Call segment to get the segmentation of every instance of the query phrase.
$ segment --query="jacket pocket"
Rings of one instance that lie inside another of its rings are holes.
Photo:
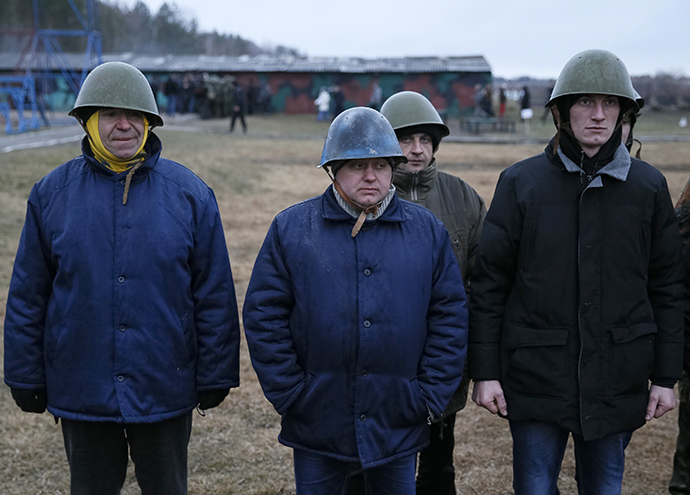
[[[568,349],[567,345],[569,332],[567,328],[560,327],[550,328],[535,328],[511,324],[505,328],[506,336],[504,343],[507,353],[507,364],[504,377],[506,388],[513,392],[529,395],[559,397],[567,397],[568,375]]]
[[[418,425],[425,422],[429,414],[426,401],[424,397],[418,380],[414,378],[410,380],[400,380],[399,384],[400,389],[397,394],[391,395],[398,398],[398,406],[396,409],[397,413],[392,415],[394,426],[408,427],[412,425]]]
[[[317,397],[322,394],[317,393],[315,384],[316,380],[316,376],[313,372],[309,371],[306,375],[304,387],[295,400],[289,407],[288,410],[289,414],[296,419],[307,419],[310,415],[310,411],[313,412],[314,408],[313,402],[315,397]]]
[[[627,327],[612,327],[610,330],[613,342],[609,363],[610,386],[613,397],[618,396],[644,393],[648,392],[648,381],[653,370],[654,362],[654,346],[657,329],[656,325],[652,323],[641,323]]]

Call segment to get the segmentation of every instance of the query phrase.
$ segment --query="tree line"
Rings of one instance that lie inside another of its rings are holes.
[[[157,12],[153,12],[140,0],[131,8],[120,4],[117,0],[102,0],[94,3],[96,7],[96,30],[100,31],[102,39],[102,49],[104,53],[115,53],[132,52],[149,55],[163,55],[167,54],[186,55],[232,56],[265,54],[272,55],[300,55],[296,50],[285,46],[260,47],[250,40],[230,34],[200,32],[196,18],[186,16],[174,2],[163,3]],[[28,49],[36,24],[41,29],[78,30],[83,29],[68,0],[38,0],[38,12],[35,18],[33,0],[0,0],[0,51],[22,52]],[[86,38],[61,35],[58,42],[65,52],[83,52],[86,48]],[[87,0],[72,0],[85,20],[87,18]]]

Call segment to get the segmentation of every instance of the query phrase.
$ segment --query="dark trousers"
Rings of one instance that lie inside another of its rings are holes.
[[[454,467],[453,463],[454,437],[454,429],[456,413],[446,416],[442,422],[432,423],[430,431],[430,445],[419,454],[419,464],[416,481],[416,495],[456,495]],[[351,476],[348,495],[363,495],[369,492],[365,490],[363,476],[360,472]]]
[[[669,485],[669,493],[676,495],[690,495],[690,376],[685,372],[683,378],[679,384],[679,409],[678,426],[679,430],[677,439],[677,443],[673,461],[673,473]]]
[[[567,430],[553,424],[531,421],[517,421],[509,420],[510,428],[513,441],[513,486],[515,495],[552,495],[558,493],[557,483],[566,446],[571,433]],[[575,478],[577,483],[579,495],[620,495],[625,465],[625,451],[632,436],[632,430],[589,441],[578,435],[572,433],[576,466]]]
[[[294,448],[294,465],[296,488],[296,495],[348,495],[350,491],[350,481],[353,473],[358,473],[361,477],[365,492],[375,495],[415,495],[415,488],[414,483],[416,463],[416,455],[412,454],[389,462],[382,465],[364,470],[359,462],[348,462],[339,460],[322,455]]]
[[[456,495],[455,482],[455,475],[453,463],[454,437],[454,429],[456,413],[446,416],[443,421],[430,425],[430,445],[419,454],[419,464],[416,482],[416,495]]]
[[[235,111],[233,114],[231,121],[230,128],[230,132],[233,132],[234,130],[236,119],[239,117],[243,130],[244,133],[248,132],[247,131],[247,126],[245,121],[244,110],[239,110],[241,111]]]
[[[110,422],[92,422],[61,419],[64,442],[71,475],[70,489],[72,495],[118,495],[125,481],[128,461],[128,449],[135,466],[135,474],[143,495],[183,495],[187,493],[187,449],[191,433],[192,412],[185,415],[167,420],[153,423],[126,424]]]

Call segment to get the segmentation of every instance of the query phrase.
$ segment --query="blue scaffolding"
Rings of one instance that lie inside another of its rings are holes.
[[[17,62],[17,75],[7,76],[0,76],[0,98],[9,100],[0,104],[0,113],[5,119],[6,133],[14,132],[10,118],[10,101],[17,111],[18,119],[17,132],[40,128],[41,122],[46,126],[62,124],[60,119],[48,119],[46,112],[51,108],[47,98],[58,79],[64,81],[76,96],[90,69],[102,63],[102,40],[98,25],[97,0],[85,0],[86,8],[86,18],[73,0],[67,0],[82,29],[71,30],[49,29],[41,29],[39,0],[33,0],[33,11],[34,29],[31,45],[27,53]],[[76,71],[60,45],[59,39],[65,37],[85,37],[87,41],[81,71]]]

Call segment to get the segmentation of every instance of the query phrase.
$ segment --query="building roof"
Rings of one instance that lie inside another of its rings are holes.
[[[174,55],[154,56],[123,53],[121,54],[103,54],[103,61],[121,61],[131,64],[143,72],[228,72],[232,73],[245,72],[268,73],[274,72],[295,73],[416,73],[462,72],[490,72],[491,68],[483,56],[423,57],[381,58],[373,59],[355,58],[271,56],[266,55],[233,57],[225,56],[187,55]],[[17,69],[21,54],[2,52],[0,56],[0,71],[25,71],[30,68],[36,70],[46,66],[45,58],[34,58],[26,57]],[[64,59],[69,67],[75,70],[81,70],[84,63],[84,54],[66,54]],[[57,71],[56,63],[51,59],[50,66]]]

